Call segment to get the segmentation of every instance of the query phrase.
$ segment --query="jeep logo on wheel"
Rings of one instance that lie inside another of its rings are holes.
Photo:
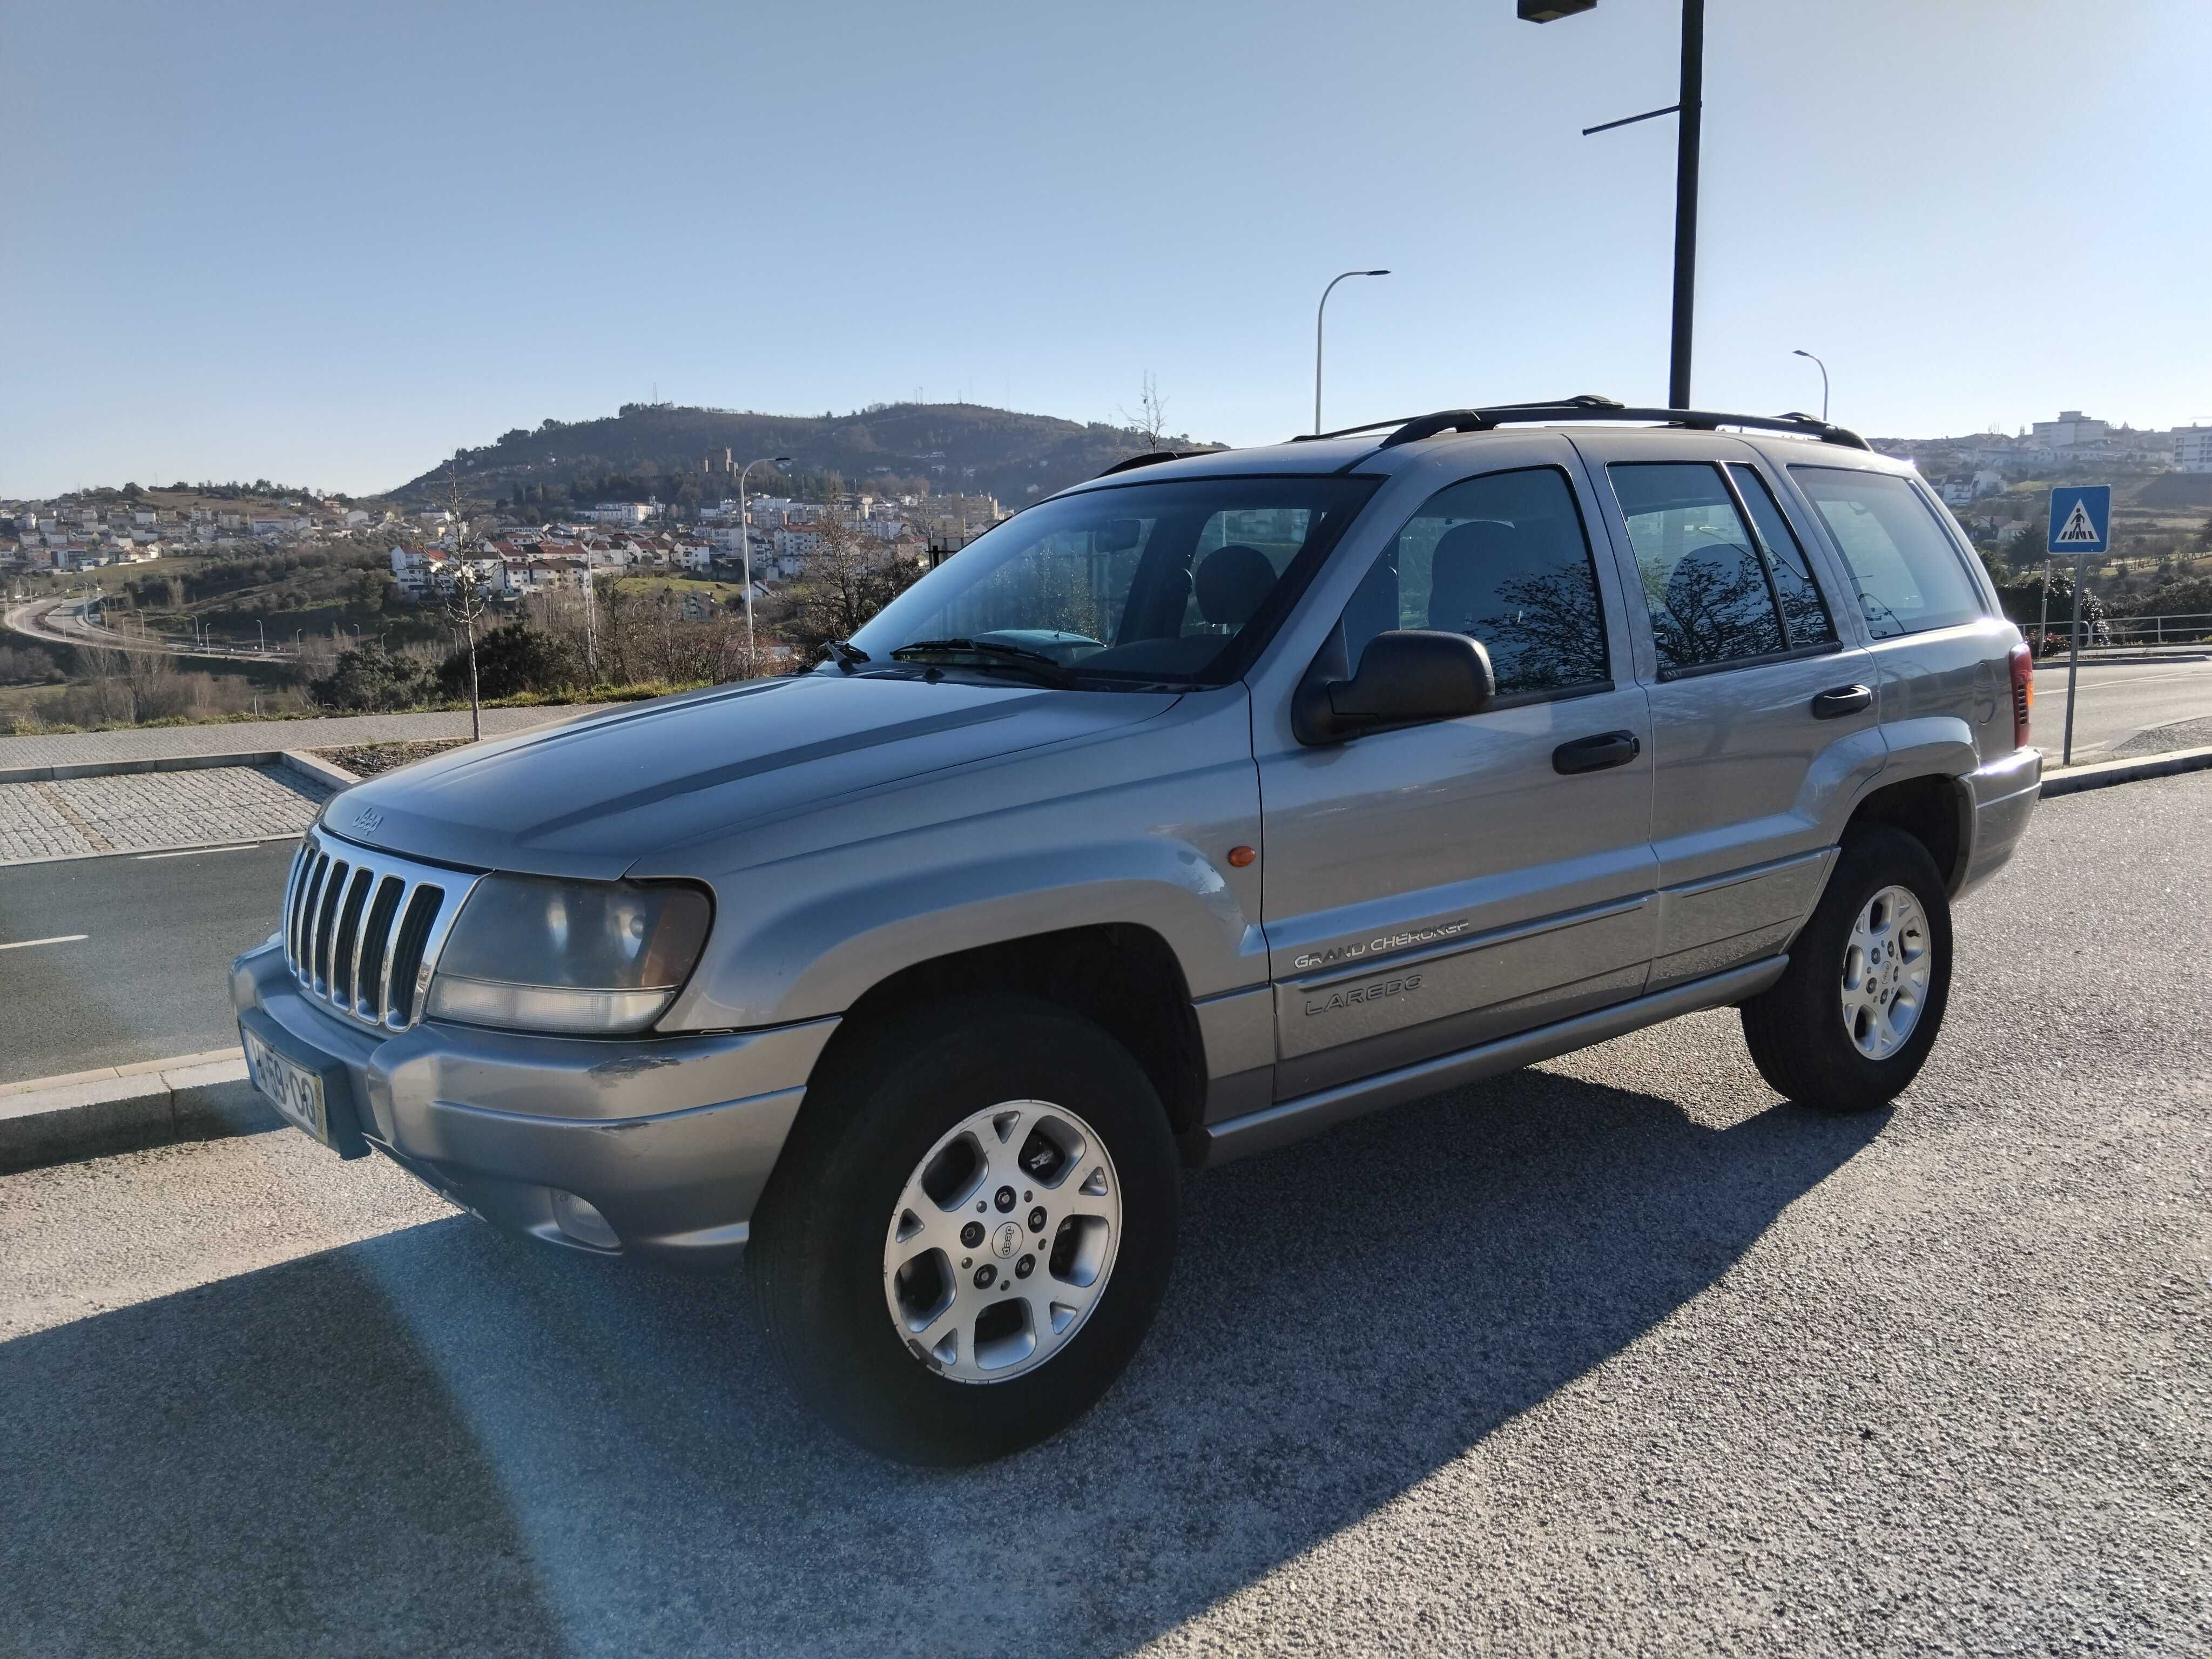
[[[1022,1237],[1022,1231],[1018,1222],[1009,1221],[1000,1225],[992,1235],[991,1247],[994,1254],[1000,1259],[1011,1258],[1019,1247]]]

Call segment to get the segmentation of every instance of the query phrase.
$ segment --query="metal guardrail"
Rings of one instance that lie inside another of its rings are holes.
[[[2212,612],[2166,614],[2147,617],[2107,617],[2092,621],[2085,619],[2080,625],[2081,649],[2142,648],[2212,644]],[[2074,643],[2074,628],[2069,623],[2054,622],[2038,634],[2032,629],[2027,630],[2038,658],[2069,650]]]

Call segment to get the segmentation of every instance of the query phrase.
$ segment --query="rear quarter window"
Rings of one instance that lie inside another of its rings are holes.
[[[1908,481],[1892,475],[1848,469],[1799,465],[1790,468],[1795,480],[1812,501],[1838,544],[1873,637],[1883,639],[1972,622],[1985,615],[1984,605],[1956,547],[1936,520],[1932,510]]]

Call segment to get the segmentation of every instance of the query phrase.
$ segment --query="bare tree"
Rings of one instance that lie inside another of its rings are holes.
[[[101,724],[128,719],[131,700],[125,677],[128,653],[108,647],[79,644],[74,647],[79,668],[84,675]]]
[[[480,690],[477,650],[477,628],[488,611],[489,602],[477,574],[467,557],[468,522],[463,513],[455,465],[448,464],[450,514],[454,539],[453,585],[445,609],[448,616],[463,625],[469,659],[472,740],[481,739]]]
[[[785,632],[806,657],[813,659],[828,642],[849,637],[916,579],[921,567],[902,565],[886,545],[855,530],[849,522],[834,512],[825,513],[814,526],[817,545],[804,560],[793,610],[785,623]]]
[[[457,561],[452,591],[446,604],[447,614],[463,627],[469,661],[472,738],[481,739],[481,719],[477,629],[489,611],[489,602],[482,581],[472,566],[465,561]]]
[[[1124,407],[1121,410],[1124,422],[1143,440],[1146,451],[1155,451],[1165,447],[1164,413],[1167,401],[1158,394],[1155,377],[1149,369],[1143,374],[1139,410],[1133,415]]]

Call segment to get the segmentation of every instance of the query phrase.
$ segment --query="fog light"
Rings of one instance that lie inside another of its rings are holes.
[[[562,1231],[574,1240],[597,1249],[610,1249],[619,1248],[620,1239],[599,1211],[585,1199],[567,1192],[554,1188],[551,1203],[553,1217]]]

